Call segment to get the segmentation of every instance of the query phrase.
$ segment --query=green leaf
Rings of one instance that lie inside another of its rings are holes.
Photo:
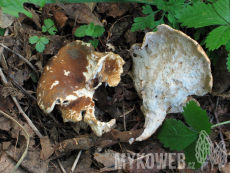
[[[4,36],[5,30],[5,28],[0,28],[0,35],[3,36]]]
[[[48,32],[50,35],[55,35],[57,31],[57,28],[55,27],[53,27],[49,29]]]
[[[225,20],[229,23],[230,23],[230,13],[229,4],[229,0],[218,0],[217,2],[213,4],[215,11]]]
[[[230,73],[230,54],[229,52],[227,59],[227,63],[225,64],[227,64],[227,68]]]
[[[33,36],[29,38],[29,42],[30,44],[34,44],[38,42],[39,38],[38,36]]]
[[[98,25],[95,25],[94,29],[94,33],[91,35],[94,37],[100,37],[102,35],[104,35],[102,34],[106,31],[105,30],[102,26]]]
[[[166,119],[161,127],[158,132],[158,138],[160,141],[160,142],[164,144],[164,147],[169,147],[171,151],[172,150],[176,150],[179,151],[185,148],[191,144],[191,143],[197,139],[198,139],[199,133],[192,130],[180,121],[178,121],[174,119]]]
[[[230,27],[228,26],[220,26],[210,32],[205,41],[206,45],[206,47],[210,50],[218,49],[221,45],[225,45],[228,41],[230,38]]]
[[[1,0],[0,3],[0,7],[2,8],[3,12],[11,15],[17,17],[19,17],[19,14],[17,13],[23,13],[29,17],[32,18],[32,14],[26,10],[24,9],[23,4],[26,3],[32,3],[37,5],[41,5],[39,6],[43,7],[46,1],[47,0]]]
[[[46,27],[47,26],[42,26],[42,32],[47,32],[48,31]]]
[[[98,45],[98,40],[89,40],[89,44],[90,42],[91,44],[95,49]]]
[[[40,37],[39,41],[40,41],[44,44],[48,44],[49,43],[49,39],[48,39],[45,37]]]
[[[57,31],[57,29],[54,25],[54,22],[50,19],[45,19],[44,22],[45,26],[42,26],[42,32],[47,32],[47,30],[50,35],[55,35]]]
[[[191,169],[197,169],[201,167],[201,166],[200,162],[199,164],[195,156],[195,149],[197,141],[197,140],[195,141],[187,147],[184,149],[183,149],[185,156],[185,161],[190,168]]]
[[[44,51],[45,47],[45,44],[40,41],[39,40],[36,44],[35,48],[39,53],[40,51],[40,53]]]
[[[212,25],[228,25],[228,24],[224,19],[224,18],[219,15],[215,10],[212,4],[207,4],[199,2],[195,2],[197,3],[193,3],[193,6],[188,5],[186,8],[182,9],[180,15],[177,14],[176,17],[179,18],[179,22],[183,23],[182,24],[182,26],[193,27],[197,28]],[[222,0],[218,0],[220,1]]]
[[[81,26],[77,29],[75,31],[75,36],[78,37],[82,37],[86,36],[86,30],[88,29],[88,25],[83,25]]]
[[[48,29],[54,26],[54,22],[50,19],[45,19],[44,22],[45,25],[47,29]]]
[[[142,7],[143,9],[143,11],[141,11],[145,14],[149,14],[154,12],[153,11],[150,5],[147,5]]]
[[[228,41],[225,45],[226,50],[230,52],[230,40],[228,40]]]
[[[203,110],[198,106],[197,106],[196,102],[192,101],[189,101],[189,103],[186,103],[186,107],[183,108],[184,110],[183,114],[185,118],[186,123],[195,130],[195,131],[200,132],[203,130],[205,130],[209,135],[211,132],[211,122],[210,124],[209,119],[206,113],[207,112]]]

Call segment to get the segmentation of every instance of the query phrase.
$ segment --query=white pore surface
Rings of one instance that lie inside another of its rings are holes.
[[[181,111],[188,95],[203,95],[208,92],[207,89],[207,80],[211,78],[210,61],[197,50],[199,44],[181,35],[181,33],[176,32],[171,28],[165,25],[161,25],[156,33],[147,33],[142,46],[138,44],[133,45],[130,51],[133,59],[133,77],[136,90],[139,95],[143,100],[142,110],[146,118],[145,121],[145,129],[142,135],[135,140],[139,141],[144,140],[152,135],[161,124],[165,118],[167,109],[171,107],[171,111],[173,114],[173,110]]]

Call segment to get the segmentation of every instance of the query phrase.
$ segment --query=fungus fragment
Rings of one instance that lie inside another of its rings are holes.
[[[158,32],[150,32],[146,34],[142,44],[136,44],[131,47],[130,52],[133,59],[133,69],[132,69],[135,88],[140,98],[144,100],[141,109],[145,116],[144,132],[135,141],[141,141],[146,139],[152,135],[163,122],[167,113],[183,112],[183,107],[188,100],[190,95],[196,95],[200,96],[212,90],[212,81],[213,83],[210,65],[210,61],[204,50],[202,48],[198,43],[185,34],[168,26],[163,24],[158,26]]]
[[[90,43],[85,43],[81,41],[77,40],[61,48],[57,55],[52,58],[47,64],[44,69],[44,71],[39,81],[37,91],[37,101],[40,108],[46,113],[50,113],[54,109],[55,105],[58,105],[58,109],[62,112],[63,122],[76,122],[82,120],[82,113],[85,112],[84,117],[84,121],[89,124],[96,135],[101,136],[103,132],[108,132],[115,123],[115,118],[108,122],[101,122],[97,120],[94,114],[94,101],[92,100],[95,89],[105,82],[110,86],[116,86],[120,80],[120,75],[123,71],[122,67],[124,63],[123,59],[118,55],[111,52],[99,53],[101,52],[95,52]]]

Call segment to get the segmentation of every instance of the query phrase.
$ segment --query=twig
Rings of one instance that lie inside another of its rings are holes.
[[[215,108],[214,113],[217,123],[218,124],[219,124],[219,120],[217,114],[217,109],[219,102],[219,96],[217,96],[217,98]],[[225,142],[223,136],[222,129],[221,131],[221,126],[219,126],[219,130],[221,141],[223,141],[223,149],[224,147],[226,152],[227,150],[226,149]],[[225,162],[226,164],[227,162],[227,156]]]
[[[15,86],[23,93],[31,99],[32,99],[36,104],[37,100],[34,96],[29,93],[22,87],[13,79],[11,80],[13,85]]]
[[[14,51],[9,48],[1,43],[0,42],[0,46],[1,46],[11,52],[17,55],[17,56],[28,64],[36,74],[38,77],[39,75],[39,74],[36,68],[26,59],[21,55]]]
[[[125,111],[124,98],[124,87],[122,87],[123,93],[122,105],[123,113],[123,121],[124,127],[124,131],[126,131],[126,120],[125,122],[126,116]]]
[[[66,172],[59,159],[57,159],[57,161],[63,173],[67,173]]]
[[[70,172],[71,173],[73,173],[76,166],[81,155],[82,151],[83,150],[80,150],[77,156],[76,160],[75,160]]]
[[[42,138],[42,134],[40,133],[36,127],[29,118],[24,112],[21,107],[16,98],[17,97],[11,96],[18,109],[20,114],[22,114],[24,118],[25,118],[27,122],[34,131],[39,137],[40,138]],[[1,67],[0,70],[0,75],[5,85],[7,85],[8,82],[7,81],[3,72],[2,71]]]
[[[17,121],[7,114],[0,110],[0,113],[10,119],[18,125],[21,127],[19,128],[23,128],[21,129],[25,132],[26,136],[27,145],[25,150],[23,154],[15,166],[11,173],[13,173],[19,166],[27,154],[28,150],[29,142],[29,136],[27,132],[23,127],[24,126],[19,125],[21,124],[17,122]]]
[[[3,52],[4,48],[2,47],[0,47],[0,60],[2,67],[5,72],[8,71],[7,63],[6,62]],[[4,34],[4,36],[8,36],[9,32],[9,29],[7,28]],[[3,41],[2,43],[4,43],[4,38]]]

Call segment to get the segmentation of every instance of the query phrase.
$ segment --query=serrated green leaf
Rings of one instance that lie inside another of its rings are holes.
[[[91,30],[88,28],[85,33],[86,33],[87,36],[92,36],[94,32],[94,30]]]
[[[91,35],[94,37],[100,37],[102,35],[104,35],[102,34],[106,31],[105,30],[102,26],[98,25],[95,25],[94,29],[94,33]]]
[[[201,35],[205,34],[205,30],[206,32],[205,27],[201,27],[203,28],[199,28],[195,33],[194,36],[195,40],[197,40],[198,41],[200,37],[200,35]]]
[[[225,45],[228,41],[230,38],[230,26],[220,26],[210,32],[205,41],[206,45],[206,47],[210,50],[218,49],[221,45]]]
[[[33,36],[29,38],[29,42],[30,44],[34,44],[38,42],[39,38],[38,36]]]
[[[47,30],[52,27],[54,26],[54,22],[50,19],[45,19],[44,21],[45,27],[46,25]]]
[[[227,59],[227,63],[225,64],[227,64],[227,68],[230,73],[230,54],[229,52]]]
[[[36,44],[35,48],[39,53],[40,51],[40,53],[44,51],[45,47],[45,45],[40,41],[39,40]]]
[[[189,145],[189,146],[184,149],[183,149],[185,156],[185,161],[190,168],[191,169],[197,169],[201,167],[201,166],[200,162],[199,164],[195,156],[195,149],[197,141],[197,140],[193,142]]]
[[[0,3],[0,7],[2,8],[3,12],[11,15],[17,17],[19,17],[19,14],[17,13],[23,13],[29,17],[32,18],[32,14],[26,10],[24,9],[23,4],[26,3],[32,3],[37,5],[41,5],[39,6],[43,7],[46,1],[47,0],[1,0]]]
[[[47,32],[47,30],[46,26],[42,26],[42,32]]]
[[[98,45],[98,40],[89,40],[89,44],[90,42],[91,44],[95,49]]]
[[[206,111],[202,110],[200,106],[197,106],[196,102],[192,101],[189,101],[189,103],[186,103],[186,107],[183,107],[184,111],[183,114],[185,118],[186,123],[195,130],[195,131],[200,132],[203,130],[205,130],[209,135],[211,132],[211,122],[210,124],[209,119],[206,113]]]
[[[177,14],[176,17],[179,18],[179,22],[183,23],[182,24],[182,26],[193,27],[197,28],[212,25],[228,25],[228,23],[218,14],[217,13],[213,7],[213,5],[211,4],[207,4],[199,2],[197,2],[193,4],[193,6],[188,5],[186,8],[182,9],[180,15]]]
[[[48,39],[45,37],[40,37],[39,41],[40,41],[44,44],[48,44],[49,43],[49,39]]]
[[[51,27],[48,31],[49,34],[51,35],[55,35],[57,31],[57,28],[55,27]]]
[[[77,30],[76,28],[75,35],[77,37],[82,37],[86,36],[86,30],[88,29],[88,25],[84,25],[80,26]]]
[[[225,45],[226,50],[230,52],[230,40],[228,40],[228,41]]]
[[[230,17],[229,0],[219,0],[213,4],[213,6],[216,12],[225,20],[229,23],[230,23]]]
[[[198,138],[199,134],[199,133],[192,130],[180,121],[178,121],[174,119],[166,119],[161,127],[158,132],[158,136],[157,136],[160,141],[160,142],[164,144],[164,147],[169,147],[171,151],[172,150],[176,150],[179,151],[185,148]]]
[[[92,21],[88,26],[89,31],[90,30],[94,30],[94,23]]]
[[[142,7],[143,8],[142,12],[145,14],[149,14],[153,12],[153,11],[150,5],[147,5]]]

